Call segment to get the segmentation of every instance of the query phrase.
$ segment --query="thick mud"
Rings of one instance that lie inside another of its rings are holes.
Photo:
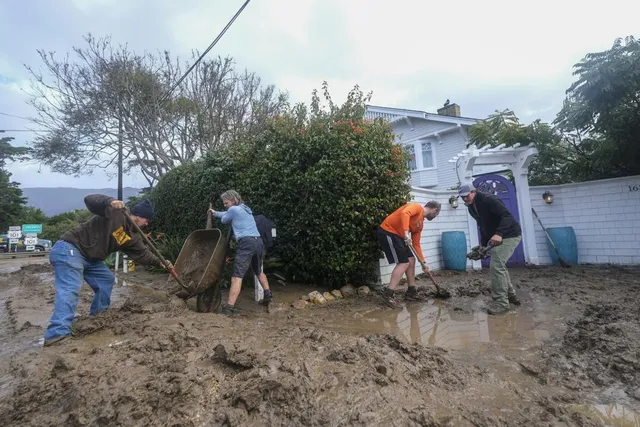
[[[425,302],[409,302],[401,309],[382,308],[376,295],[357,296],[297,310],[290,303],[314,288],[297,286],[275,287],[275,308],[268,313],[252,301],[253,289],[244,289],[239,316],[230,319],[217,314],[194,313],[188,304],[162,290],[167,275],[153,276],[137,270],[114,288],[111,308],[93,319],[87,315],[93,292],[84,285],[73,337],[57,346],[41,348],[41,339],[51,313],[54,293],[52,271],[49,265],[31,265],[0,277],[0,425],[23,426],[63,425],[238,426],[638,426],[640,406],[640,269],[592,268],[512,270],[512,279],[523,304],[504,316],[488,316],[484,310],[491,296],[487,272],[458,274],[443,272],[435,278],[453,294],[448,300],[433,300],[435,289],[428,281],[420,281]]]

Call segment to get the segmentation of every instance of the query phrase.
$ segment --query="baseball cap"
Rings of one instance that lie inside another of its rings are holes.
[[[464,185],[463,185],[459,188],[458,193],[459,196],[464,197],[468,195],[473,191],[476,189],[470,184],[466,184]]]

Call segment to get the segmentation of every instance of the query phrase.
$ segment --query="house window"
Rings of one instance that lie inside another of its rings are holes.
[[[423,167],[424,168],[434,168],[434,160],[432,143],[430,142],[423,141],[421,144]]]
[[[414,143],[409,145],[405,145],[404,148],[409,157],[408,164],[408,168],[412,171],[416,170],[417,168],[415,149]]]

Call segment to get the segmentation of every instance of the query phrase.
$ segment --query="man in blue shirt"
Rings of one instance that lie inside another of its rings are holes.
[[[240,292],[243,278],[250,266],[264,290],[264,298],[261,303],[266,306],[271,302],[272,296],[266,275],[262,271],[264,244],[257,227],[251,209],[245,205],[237,191],[230,190],[220,195],[224,205],[228,209],[225,213],[212,210],[213,215],[221,220],[223,224],[231,223],[233,231],[237,244],[228,303],[222,309],[223,315],[232,316],[235,304]]]

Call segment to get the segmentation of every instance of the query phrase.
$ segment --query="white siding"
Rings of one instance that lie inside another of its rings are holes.
[[[439,192],[423,189],[413,188],[411,193],[412,201],[423,204],[431,200],[435,200],[441,203],[442,207],[440,214],[432,221],[425,220],[421,241],[421,247],[427,263],[431,269],[438,270],[443,268],[443,264],[441,244],[441,236],[443,231],[464,231],[467,238],[467,248],[470,249],[468,227],[468,212],[465,206],[460,206],[456,209],[452,208],[447,201],[454,192]],[[391,272],[395,265],[389,265],[385,257],[380,260],[380,281],[384,284],[388,284],[390,279]],[[421,268],[417,262],[416,269],[416,274],[421,273]],[[469,260],[466,267],[471,268],[471,263]]]
[[[585,263],[635,265],[640,263],[640,191],[633,191],[634,186],[640,187],[640,176],[630,177],[555,186],[547,186],[531,187],[530,192],[532,205],[546,228],[564,226],[571,226],[576,234],[578,249],[578,263]],[[545,235],[539,223],[535,221],[536,242],[540,264],[547,265],[551,263]],[[547,190],[554,194],[554,202],[549,206],[542,200],[542,194]]]
[[[411,172],[410,182],[411,186],[416,187],[423,187],[436,188],[439,186],[438,177],[438,168],[433,169],[419,170]]]
[[[447,161],[466,148],[466,138],[457,130],[450,131],[442,134],[440,140],[434,137],[421,137],[455,127],[455,125],[448,123],[441,123],[415,118],[410,120],[414,130],[404,121],[399,121],[392,124],[396,137],[396,142],[404,145],[408,143],[414,145],[416,154],[417,170],[411,173],[411,185],[417,187],[428,188],[436,190],[445,190],[456,185],[458,181],[454,164]],[[427,141],[432,143],[434,155],[434,168],[423,169],[421,141]]]
[[[546,228],[564,226],[573,226],[577,239],[579,263],[633,265],[640,265],[640,176],[553,186],[530,187],[531,203]],[[437,191],[413,187],[411,195],[413,201],[423,204],[430,200],[436,200],[442,204],[442,211],[434,221],[425,221],[421,242],[422,250],[431,269],[438,270],[443,268],[441,237],[443,231],[464,231],[467,237],[467,251],[471,247],[469,237],[469,223],[476,224],[468,219],[468,211],[462,204],[454,210],[447,201],[454,191]],[[534,220],[535,240],[540,265],[550,265],[551,261],[544,233],[538,222]],[[381,258],[380,263],[380,283],[388,284],[393,266],[387,263],[386,258]],[[547,189],[554,194],[554,204],[548,205],[542,200],[542,195]],[[416,265],[416,274],[421,272],[419,265]],[[467,261],[467,269],[472,268],[471,262]]]
[[[438,186],[434,189],[445,190],[457,185],[459,181],[457,176],[455,163],[449,163],[450,158],[451,159],[467,147],[466,131],[464,136],[458,131],[454,131],[445,134],[441,137],[441,141],[434,144],[437,154],[437,160]]]

